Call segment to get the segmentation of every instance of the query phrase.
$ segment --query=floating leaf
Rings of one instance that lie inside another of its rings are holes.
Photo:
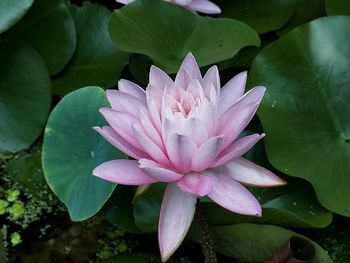
[[[3,0],[1,1],[0,2],[0,33],[2,33],[8,29],[20,20],[25,14],[32,5],[34,1],[35,0],[23,0],[19,1],[7,0]]]
[[[325,1],[323,0],[298,0],[298,2],[296,10],[294,14],[290,20],[288,22],[277,34],[282,35],[290,31],[297,26],[310,21],[316,18],[321,17],[326,15],[325,10]]]
[[[23,43],[15,41],[4,41],[0,43],[0,59],[1,63],[0,70],[0,114],[1,118],[0,125],[0,152],[15,152],[26,148],[30,146],[40,134],[45,124],[49,112],[51,101],[51,84],[48,72],[44,62],[38,53],[29,46]]]
[[[128,186],[118,185],[113,194],[103,208],[102,211],[103,216],[107,219],[108,222],[117,227],[132,233],[138,233],[142,232],[135,224],[134,220],[133,209],[132,201],[135,193],[135,188]]]
[[[281,0],[283,1],[270,0],[266,1],[254,0],[247,1],[243,0],[236,0],[230,1],[224,0],[220,0],[215,2],[221,7],[223,17],[228,17],[236,19],[241,21],[251,26],[254,30],[260,34],[279,29],[289,20],[294,13],[298,0]]]
[[[259,263],[263,262],[287,242],[293,236],[302,236],[294,232],[277,226],[269,225],[243,224],[238,224],[234,225],[212,227],[211,231],[216,249],[219,252],[227,256],[232,257],[241,262]],[[310,242],[314,245],[316,254],[314,259],[310,262],[315,263],[331,263],[333,262],[327,253],[316,243],[310,240]]]
[[[72,220],[77,221],[84,220],[96,214],[111,195],[116,185],[96,177],[92,175],[92,170],[104,161],[126,157],[125,155],[112,146],[96,132],[91,128],[94,126],[103,126],[105,122],[99,112],[99,108],[109,106],[104,92],[101,88],[95,87],[86,87],[71,93],[64,97],[57,105],[50,115],[45,131],[44,141],[42,153],[43,167],[44,173],[48,184],[53,191],[64,203],[67,207]]]
[[[109,87],[115,85],[120,75],[123,68],[128,62],[128,55],[117,49],[111,40],[108,31],[108,22],[112,13],[104,6],[85,2],[81,8],[73,5],[69,8],[75,24],[77,33],[77,47],[72,59],[63,71],[53,79],[54,93],[62,95],[79,88],[90,85],[96,85],[105,87]]]
[[[74,24],[64,0],[35,0],[34,4],[20,22],[15,25],[11,30],[7,32],[5,36],[23,41],[29,44],[37,50],[39,54],[43,57],[49,69],[50,75],[53,75],[59,72],[68,62],[72,57],[76,44],[76,34]]]
[[[266,133],[266,149],[269,159],[275,168],[289,175],[303,178],[311,182],[322,205],[330,210],[340,214],[350,216],[350,192],[348,188],[350,184],[350,92],[349,58],[350,47],[343,44],[350,42],[350,17],[334,16],[319,19],[299,27],[283,37],[262,51],[256,58],[251,69],[249,86],[262,85],[266,86],[267,90],[258,112],[259,117]]]
[[[326,11],[328,15],[350,15],[350,1],[348,0],[326,0]]]
[[[207,17],[201,17],[181,7],[163,1],[141,0],[132,3],[114,12],[109,25],[109,29],[112,39],[120,49],[128,52],[139,53],[149,56],[156,64],[169,73],[173,73],[177,71],[180,64],[188,52],[192,51],[201,67],[231,58],[242,48],[246,46],[258,46],[260,42],[259,38],[255,32],[248,26],[238,21],[231,19],[215,19]]]

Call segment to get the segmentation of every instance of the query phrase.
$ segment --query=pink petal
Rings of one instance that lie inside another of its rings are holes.
[[[162,99],[164,90],[163,89],[156,86],[148,85],[148,87],[146,89],[146,94],[147,100],[152,100],[154,103],[158,112],[160,112],[160,111],[162,104]]]
[[[136,139],[133,132],[132,128],[132,124],[139,121],[135,117],[127,113],[113,110],[114,109],[106,108],[101,108],[99,111],[114,130],[125,140],[130,144],[136,148],[142,150],[144,150],[143,149]]]
[[[144,102],[126,93],[116,90],[106,90],[107,99],[111,105],[112,109],[117,111],[124,112],[125,112],[136,117],[138,116],[138,111],[137,109],[141,107],[145,107],[146,105]]]
[[[184,89],[185,90],[186,90],[190,83],[192,79],[191,79],[190,75],[184,68],[180,68],[176,76],[175,81],[175,85]]]
[[[151,120],[148,115],[148,112],[141,108],[139,108],[139,118],[142,125],[148,137],[154,142],[161,148],[163,149],[164,148],[162,140],[159,134]]]
[[[157,181],[164,182],[171,182],[176,181],[182,178],[183,174],[177,172],[165,166],[148,159],[140,159],[139,162],[139,167],[150,177]]]
[[[187,54],[180,67],[179,71],[181,71],[181,69],[184,69],[189,75],[192,79],[196,79],[200,81],[202,80],[202,76],[198,65],[195,58],[192,54],[191,52]]]
[[[239,183],[228,176],[224,174],[218,173],[212,173],[213,184],[211,192],[208,193],[208,197],[221,206],[233,212],[240,214],[248,215],[261,216],[262,211],[259,203],[253,195],[244,187]]]
[[[192,0],[190,4],[187,6],[193,10],[203,13],[208,14],[217,14],[221,13],[221,11],[220,7],[213,3],[207,0]]]
[[[145,89],[144,91],[141,87],[134,83],[130,81],[124,79],[120,79],[118,83],[118,87],[119,91],[126,93],[132,96],[146,104],[146,98]]]
[[[259,135],[261,134],[251,134],[253,135],[246,136],[234,142],[222,152],[221,152],[217,158],[215,163],[210,167],[215,167],[223,165],[235,159],[236,159],[248,151],[261,139],[265,136],[265,134]]]
[[[179,5],[185,6],[189,4],[192,0],[174,0],[172,1]]]
[[[148,107],[150,115],[151,115],[152,121],[155,127],[160,134],[161,131],[161,123],[160,114],[157,108],[155,103],[152,99],[148,99]]]
[[[128,4],[132,2],[133,1],[135,0],[117,0],[115,1],[123,4]]]
[[[203,89],[208,89],[212,83],[213,87],[214,85],[215,90],[220,91],[220,79],[218,70],[217,66],[212,66],[206,73],[204,77],[203,76],[202,85]]]
[[[211,177],[207,176],[207,175],[195,173],[190,173],[185,175],[182,179],[177,182],[178,186],[183,190],[201,197],[206,195],[211,191],[212,187],[212,181]]]
[[[221,115],[227,110],[243,96],[246,83],[247,79],[247,71],[245,71],[240,73],[234,77],[229,81],[226,84],[221,90],[220,105],[220,115]]]
[[[152,65],[150,69],[149,84],[153,86],[155,86],[161,89],[163,89],[167,86],[171,86],[173,83],[172,79],[163,71],[157,67]]]
[[[113,160],[105,162],[101,164],[93,170],[92,174],[103,179],[114,183],[128,185],[139,185],[153,183],[156,181],[149,177],[139,168],[136,160],[119,160]]]
[[[193,141],[191,137],[174,133],[168,136],[166,144],[167,152],[170,159],[176,168],[180,171],[184,173],[191,171],[191,160],[194,154],[197,150],[197,144]]]
[[[200,111],[200,115],[199,117],[200,119],[206,127],[208,132],[208,136],[210,137],[214,136],[219,133],[217,132],[218,128],[219,121],[217,113],[217,106],[212,103],[208,101],[201,103]]]
[[[210,166],[217,156],[222,146],[223,138],[222,136],[216,136],[218,137],[213,137],[209,139],[209,140],[202,144],[194,155],[192,161],[192,170],[195,171],[200,172],[204,170]]]
[[[143,148],[145,152],[147,152],[152,158],[154,160],[167,166],[169,165],[170,166],[171,164],[161,148],[156,144],[146,135],[144,130],[141,126],[140,124],[136,123],[132,125],[132,128],[134,132],[134,137],[135,135],[136,139]]]
[[[219,167],[215,169],[221,173],[225,174],[238,181],[246,185],[260,187],[271,187],[285,185],[286,182],[268,170],[247,160],[243,158],[239,158],[230,162],[223,166]]]
[[[101,135],[110,143],[121,151],[125,153],[135,159],[148,158],[149,158],[149,155],[141,150],[137,148],[136,148],[130,144],[119,135],[112,127],[108,126],[104,126],[102,129],[99,127],[93,127],[94,131],[95,130]]]
[[[220,134],[223,134],[225,137],[223,148],[225,148],[232,143],[248,124],[253,117],[265,92],[265,87],[256,87],[251,90],[243,97],[222,115],[220,119],[220,125],[221,129]]]
[[[162,262],[167,261],[180,245],[188,231],[194,216],[197,197],[187,192],[185,192],[178,188],[177,183],[169,183],[166,189],[161,207],[158,229],[158,237]]]

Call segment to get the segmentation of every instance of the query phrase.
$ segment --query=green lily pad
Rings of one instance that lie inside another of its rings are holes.
[[[99,112],[99,108],[109,106],[103,89],[96,87],[86,87],[71,93],[64,97],[57,105],[50,115],[45,131],[44,141],[42,153],[42,159],[43,169],[47,183],[53,191],[67,207],[72,220],[77,221],[83,220],[92,216],[98,212],[111,195],[116,185],[112,183],[105,181],[92,175],[92,170],[104,161],[127,157],[122,153],[111,145],[96,132],[91,128],[94,126],[104,126],[105,122]]]
[[[294,28],[302,24],[310,21],[319,17],[325,16],[326,15],[325,8],[325,1],[323,0],[298,0],[298,2],[296,10],[293,16],[292,17],[283,28],[279,31],[278,30],[278,35],[282,35],[287,33],[293,29]]]
[[[51,84],[48,72],[45,63],[37,52],[29,46],[23,43],[15,41],[2,41],[0,44],[0,59],[1,63],[0,70],[0,114],[1,118],[0,125],[0,152],[15,152],[26,148],[30,146],[40,134],[45,124],[49,112],[51,101]]]
[[[118,185],[113,194],[106,204],[104,206],[101,213],[108,222],[117,227],[126,231],[134,233],[140,233],[142,232],[135,223],[133,212],[133,207],[132,203],[135,192],[134,187],[126,186],[122,185]]]
[[[41,160],[41,150],[37,149],[30,154],[24,155],[10,161],[7,166],[7,173],[12,177],[13,181],[25,187],[26,190],[31,194],[35,195],[39,193],[45,185],[45,181],[42,169]]]
[[[266,48],[256,57],[250,73],[249,86],[262,85],[266,86],[267,90],[258,112],[259,117],[266,133],[266,150],[272,165],[284,173],[292,176],[304,178],[312,183],[321,204],[331,211],[350,217],[350,193],[348,189],[350,182],[350,103],[350,77],[349,73],[350,63],[348,56],[350,52],[350,47],[344,44],[350,42],[350,17],[334,16],[319,19],[299,27]]]
[[[61,95],[65,94],[71,91],[85,86],[94,85],[105,87],[109,87],[115,85],[120,75],[123,68],[128,62],[128,55],[117,49],[110,38],[108,31],[108,22],[111,16],[111,12],[103,6],[86,2],[80,7],[74,5],[70,6],[70,12],[74,20],[77,33],[77,47],[72,59],[68,65],[53,80],[54,93]]]
[[[7,0],[2,0],[0,3],[0,33],[2,33],[8,29],[16,23],[22,18],[32,5],[34,1],[35,0],[23,0],[19,1]]]
[[[350,15],[350,1],[348,0],[326,0],[326,11],[328,15]]]
[[[260,34],[279,29],[291,18],[295,11],[298,0],[281,0],[283,1],[270,0],[266,1],[254,0],[247,1],[243,0],[237,0],[231,1],[224,0],[220,0],[215,2],[221,7],[223,17],[228,17],[236,19],[241,21],[251,26],[254,30]]]
[[[282,246],[286,244],[289,239],[294,236],[302,236],[294,232],[277,226],[269,225],[243,224],[238,224],[234,225],[212,227],[211,231],[216,249],[219,252],[227,256],[234,258],[240,262],[259,263],[263,262]],[[333,262],[325,250],[313,241],[309,240],[313,245],[315,249],[315,256],[311,263],[331,263]]]
[[[213,203],[206,202],[201,204],[204,208],[208,217],[209,223],[212,225],[227,225],[237,223],[248,223],[271,224],[287,227],[302,228],[322,228],[328,226],[332,220],[332,213],[320,206],[316,198],[312,194],[304,192],[295,192],[293,193],[285,194],[273,199],[270,201],[262,203],[263,213],[261,218],[247,216],[236,214],[224,209]],[[259,196],[252,191],[256,196],[265,198],[262,195]]]
[[[134,213],[135,223],[142,231],[147,232],[152,232],[157,230],[158,225],[158,221],[160,210],[162,200],[165,189],[166,184],[162,183],[152,184],[149,189],[148,189],[139,197],[135,203],[134,208]]]
[[[191,51],[195,56],[200,66],[204,66],[231,58],[242,48],[246,46],[258,46],[260,42],[258,35],[248,26],[238,21],[231,19],[216,19],[208,17],[201,17],[183,8],[163,1],[145,0],[135,1],[114,12],[110,21],[109,30],[112,39],[120,49],[128,52],[139,53],[149,56],[156,64],[169,73],[176,72],[184,57]]]
[[[74,24],[64,0],[35,0],[34,4],[20,22],[18,23],[7,32],[5,36],[23,41],[29,44],[37,50],[39,54],[43,57],[49,69],[50,75],[53,75],[59,72],[68,62],[72,57],[76,44],[76,36]]]

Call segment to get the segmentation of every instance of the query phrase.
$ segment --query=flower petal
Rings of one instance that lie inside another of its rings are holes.
[[[158,235],[161,257],[163,262],[167,261],[179,246],[185,237],[188,231],[194,216],[197,197],[187,192],[182,191],[177,185],[176,183],[169,183],[166,189],[161,207],[158,229]]]
[[[189,74],[184,68],[180,68],[175,78],[175,83],[176,87],[180,87],[185,90],[186,90],[190,83],[192,79],[191,78]]]
[[[235,159],[236,159],[248,151],[261,139],[266,135],[264,134],[251,134],[253,135],[246,136],[234,142],[222,152],[220,153],[215,162],[211,167],[215,167],[223,165]]]
[[[144,130],[140,124],[136,123],[132,125],[132,128],[134,132],[134,137],[135,135],[136,139],[143,148],[145,152],[147,152],[152,158],[154,160],[167,166],[171,166],[171,164],[169,160],[166,156],[162,149],[156,144],[146,135]]]
[[[225,148],[232,143],[248,124],[254,115],[265,92],[265,87],[256,87],[251,90],[220,117],[220,134],[223,134],[225,137],[223,148]]]
[[[148,158],[149,158],[149,155],[143,151],[137,148],[136,148],[130,144],[119,135],[112,127],[108,126],[101,127],[103,128],[98,127],[93,127],[94,131],[95,130],[101,135],[110,143],[121,151],[125,153],[135,159]]]
[[[245,71],[240,73],[234,77],[229,81],[226,84],[221,90],[220,105],[220,115],[221,115],[227,110],[243,96],[246,83],[247,79],[247,71]]]
[[[127,113],[113,110],[114,109],[106,108],[101,108],[99,111],[114,130],[124,139],[130,144],[136,148],[142,150],[144,150],[143,149],[139,143],[135,138],[132,128],[132,124],[138,122],[138,119],[137,119],[133,116]]]
[[[176,181],[182,178],[183,174],[177,172],[173,170],[172,170],[165,166],[148,159],[140,159],[139,162],[139,167],[150,177],[157,181],[164,182],[171,182]]]
[[[221,11],[220,7],[208,0],[192,0],[190,4],[187,6],[193,10],[203,13],[208,14],[217,14],[221,13]]]
[[[202,85],[203,89],[205,90],[210,88],[210,85],[213,85],[215,89],[215,90],[220,91],[220,81],[219,72],[217,66],[212,66],[206,73],[204,77],[203,76]]]
[[[190,173],[185,175],[182,179],[177,182],[178,186],[183,190],[201,197],[206,195],[211,191],[212,187],[212,178],[204,174],[194,173]]]
[[[149,82],[150,85],[157,87],[160,89],[164,89],[167,86],[171,86],[173,83],[172,79],[163,71],[157,67],[153,65],[152,65],[150,69]]]
[[[141,108],[139,108],[139,118],[142,125],[148,137],[154,142],[161,148],[163,149],[164,148],[162,140],[151,119],[149,118],[148,113],[148,112]]]
[[[223,136],[217,136],[211,138],[201,145],[197,151],[193,156],[192,163],[192,170],[195,171],[200,172],[204,170],[210,166],[217,156],[222,146],[223,138]]]
[[[196,79],[200,81],[202,80],[202,76],[198,65],[195,58],[191,52],[187,54],[180,67],[179,71],[181,71],[181,69],[184,69],[189,75],[192,79]]]
[[[140,169],[136,160],[123,160],[113,160],[102,163],[93,170],[92,174],[103,179],[114,183],[126,185],[139,185],[153,183],[156,181],[149,177]]]
[[[219,167],[215,169],[221,173],[225,174],[229,176],[235,180],[243,184],[251,186],[260,187],[271,187],[285,185],[286,182],[268,170],[247,160],[243,158],[239,158],[230,162],[223,166]]]
[[[144,90],[138,85],[130,81],[123,79],[122,79],[118,81],[118,87],[119,91],[126,93],[132,96],[146,104],[146,97],[145,90]]]
[[[108,100],[111,105],[112,109],[117,111],[124,112],[125,112],[136,117],[138,116],[138,112],[137,109],[141,107],[145,107],[146,105],[144,102],[124,92],[123,92],[116,90],[106,90],[106,95]]]
[[[173,133],[168,136],[166,144],[166,147],[169,158],[176,168],[178,170],[184,173],[190,172],[191,168],[191,161],[194,154],[197,150],[197,144],[193,141],[191,137],[177,134],[178,133]]]
[[[236,181],[228,176],[224,174],[218,173],[212,173],[213,184],[212,189],[208,194],[208,197],[221,206],[233,212],[240,214],[246,215],[261,216],[262,211],[259,203],[256,199],[246,188]]]

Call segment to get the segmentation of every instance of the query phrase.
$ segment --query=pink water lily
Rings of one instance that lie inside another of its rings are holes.
[[[174,81],[159,68],[152,66],[150,70],[149,84],[145,91],[137,85],[127,80],[120,80],[118,84],[119,90],[107,90],[106,94],[112,108],[101,108],[100,112],[111,126],[93,128],[113,145],[137,160],[112,160],[101,164],[93,170],[94,175],[115,183],[127,185],[142,185],[163,182],[168,182],[161,207],[158,232],[160,250],[163,262],[167,260],[182,242],[191,224],[194,215],[197,198],[207,196],[221,206],[233,212],[246,215],[261,216],[261,208],[259,202],[243,185],[269,187],[281,185],[286,183],[271,172],[241,157],[246,152],[264,136],[264,134],[254,134],[237,139],[254,115],[265,92],[265,87],[256,87],[244,94],[247,73],[243,72],[234,77],[221,90],[218,70],[216,66],[211,67],[203,78],[195,59],[191,53],[185,57]]]
[[[217,14],[221,13],[221,11],[220,7],[208,0],[165,0],[165,1],[173,3],[194,11],[203,13],[208,14]],[[115,0],[118,2],[124,4],[128,4],[134,1],[135,0]]]

